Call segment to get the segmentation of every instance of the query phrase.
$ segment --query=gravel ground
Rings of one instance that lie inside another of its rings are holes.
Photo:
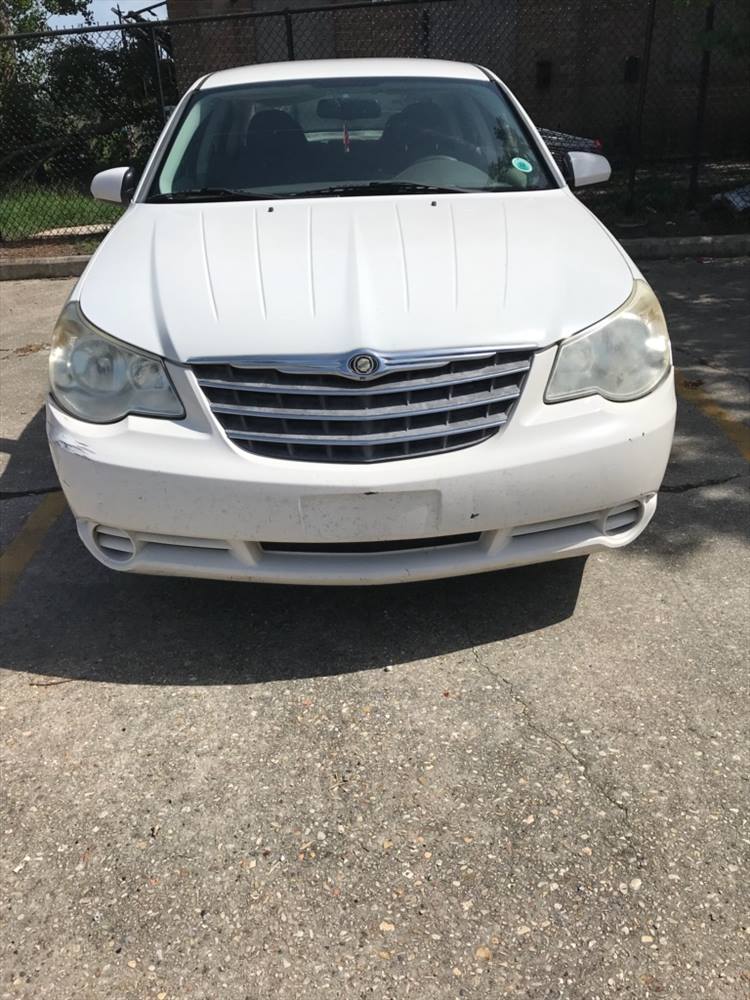
[[[109,573],[82,550],[68,513],[53,522],[3,609],[0,733],[3,806],[0,998],[297,1000],[310,997],[382,1000],[666,998],[744,1000],[750,995],[750,863],[748,696],[748,468],[740,452],[749,399],[750,261],[654,263],[647,271],[665,306],[689,400],[680,404],[675,450],[655,521],[633,548],[590,558],[452,581],[360,590],[274,587],[131,577]],[[71,281],[7,283],[0,288],[2,327],[2,546],[10,545],[56,484],[43,442],[44,347]]]

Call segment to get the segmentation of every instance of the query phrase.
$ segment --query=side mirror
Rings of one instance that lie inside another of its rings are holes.
[[[133,167],[116,167],[97,173],[93,178],[90,186],[91,194],[95,199],[119,203],[126,205],[132,200],[137,184],[137,176]]]
[[[609,180],[611,175],[611,166],[606,157],[596,153],[572,151],[566,153],[563,159],[563,172],[566,179],[572,186],[579,187],[605,182]]]

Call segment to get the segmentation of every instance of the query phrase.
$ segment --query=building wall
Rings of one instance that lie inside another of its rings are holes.
[[[541,125],[604,139],[609,150],[625,150],[631,145],[640,84],[648,0],[466,0],[462,2],[304,13],[305,8],[320,6],[320,0],[167,0],[170,18],[209,16],[258,10],[283,12],[289,5],[303,12],[293,15],[294,57],[425,56],[460,59],[488,66],[504,79]],[[704,11],[701,4],[677,4],[672,0],[657,0],[643,140],[646,152],[684,154],[691,147],[698,96]],[[230,66],[287,59],[286,24],[282,16],[173,27],[179,87],[183,88],[201,73]],[[725,48],[714,49],[706,130],[706,144],[742,145],[743,124],[750,108],[750,74],[746,60],[731,57]],[[750,4],[745,0],[723,0],[717,7],[720,26],[750,33]],[[347,0],[329,0],[335,7]]]

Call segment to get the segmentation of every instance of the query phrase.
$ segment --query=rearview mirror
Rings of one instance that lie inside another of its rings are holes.
[[[611,167],[609,161],[603,155],[587,152],[572,151],[566,153],[563,160],[563,172],[569,183],[576,187],[580,187],[609,181],[611,174]]]
[[[92,196],[96,199],[128,205],[132,199],[137,185],[137,174],[133,167],[114,167],[96,174],[92,180],[90,188]]]
[[[319,100],[317,106],[317,114],[319,118],[343,121],[352,121],[358,119],[369,119],[378,118],[381,114],[381,107],[378,101],[373,99],[343,97],[345,98],[332,98]]]

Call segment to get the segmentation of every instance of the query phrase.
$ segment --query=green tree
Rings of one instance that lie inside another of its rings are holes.
[[[68,16],[73,15],[81,16],[86,23],[92,23],[90,0],[0,0],[0,34],[35,32],[47,30],[49,18],[56,15]]]
[[[146,26],[134,25],[103,32],[50,35],[0,44],[0,133],[5,139],[0,145],[0,191],[36,184],[45,187],[75,187],[85,192],[93,172],[116,163],[143,163],[163,122],[158,95],[163,91],[166,104],[177,100],[168,36],[157,36],[158,66],[152,34]],[[76,13],[89,18],[89,0],[0,0],[6,23],[12,15],[14,29],[40,29],[52,13]]]

